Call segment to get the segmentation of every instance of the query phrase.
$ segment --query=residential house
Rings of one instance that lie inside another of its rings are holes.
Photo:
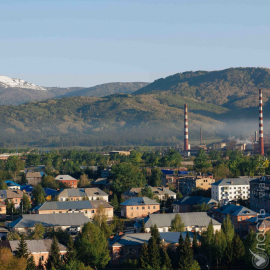
[[[223,205],[223,206],[214,210],[213,211],[213,218],[219,221],[219,222],[223,222],[224,219],[226,219],[227,215],[230,215],[231,221],[234,226],[236,232],[242,235],[246,234],[248,231],[248,225],[246,221],[247,220],[254,217],[257,217],[257,212],[255,212],[245,207],[239,205],[227,204],[228,205]]]
[[[74,189],[66,189],[62,190],[56,194],[58,197],[59,201],[68,201],[66,200],[73,201],[78,201],[83,199],[83,197],[88,197],[90,201],[91,200],[103,200],[107,202],[108,202],[108,199],[109,195],[103,191],[98,188],[78,188]]]
[[[120,204],[121,206],[121,216],[128,218],[143,217],[145,217],[153,213],[159,213],[160,211],[160,204],[155,201],[150,199],[146,197],[134,197]]]
[[[48,258],[52,243],[52,239],[40,239],[38,240],[25,240],[27,245],[27,249],[29,253],[29,254],[33,256],[35,264],[38,265],[40,260],[43,264],[45,264]],[[6,241],[10,243],[9,244],[11,251],[15,254],[17,248],[18,248],[20,240],[13,240],[11,241]],[[66,246],[62,245],[63,244],[58,243],[58,245],[61,257],[64,258],[65,253],[66,255],[67,250]]]
[[[15,206],[15,208],[19,208],[20,207],[20,203],[23,197],[24,192],[20,190],[0,190],[0,202],[4,202],[7,198],[9,202],[13,202]],[[29,199],[30,201],[30,196]]]
[[[210,210],[211,209],[218,206],[218,202],[217,201],[210,198],[205,197],[201,196],[188,196],[184,198],[175,202],[174,201],[172,205],[173,207],[173,212],[175,213],[179,213],[192,212],[193,210],[193,206],[198,205],[207,204],[210,206]]]
[[[40,183],[41,183],[42,177],[44,174],[44,172],[32,172],[28,171],[26,174],[26,178],[29,185],[34,186],[35,186]]]
[[[84,215],[84,213],[62,213],[58,214],[28,214],[22,215],[22,217],[10,223],[6,224],[10,231],[14,232],[23,233],[31,233],[35,228],[35,224],[40,223],[47,229],[53,229],[58,230],[56,229],[60,228],[67,231],[72,234],[80,231],[84,224],[91,220]]]
[[[5,220],[6,218],[6,205],[2,202],[0,202],[0,220]]]
[[[152,191],[154,195],[154,196],[158,197],[159,200],[165,200],[166,198],[170,198],[174,200],[176,199],[176,193],[172,191],[167,188],[163,187],[154,187],[148,186]],[[124,192],[122,195],[125,201],[126,200],[134,197],[138,197],[139,193],[145,188],[139,187],[137,188],[132,188]]]
[[[207,190],[211,188],[211,184],[215,183],[215,179],[213,179],[213,174],[209,173],[207,174],[205,174],[201,175],[201,174],[194,176],[187,176],[179,177],[179,191],[184,195],[188,195],[192,193],[194,191],[199,188],[200,189]]]
[[[34,210],[36,214],[48,214],[69,213],[84,213],[85,216],[89,218],[93,218],[93,216],[97,213],[101,206],[104,210],[106,215],[107,215],[108,219],[112,219],[113,217],[113,207],[109,203],[102,200],[98,200],[94,201],[84,200],[86,201],[56,201],[46,202],[40,205],[36,206],[33,210]]]
[[[259,212],[260,212],[262,208],[266,213],[270,214],[270,175],[266,175],[250,181],[250,209],[254,211]]]
[[[59,175],[54,179],[57,181],[63,182],[67,186],[71,188],[77,188],[77,182],[79,181],[69,175]]]
[[[7,185],[9,190],[20,190],[21,186],[17,183],[15,183],[15,182],[10,180],[6,180],[5,182]]]
[[[32,194],[33,186],[28,185],[24,185],[22,186],[21,187],[21,191],[25,192],[28,196],[32,197]]]
[[[0,247],[1,249],[1,244],[3,240],[4,242],[7,238],[7,234],[10,232],[6,229],[8,228],[2,227],[0,227]]]
[[[192,232],[196,231],[201,233],[202,231],[206,230],[211,220],[212,220],[214,229],[214,231],[220,230],[221,228],[221,223],[215,220],[208,216],[206,212],[191,212],[189,213],[180,213],[181,219],[185,226],[185,231],[192,231]],[[160,233],[161,232],[167,232],[171,229],[171,224],[177,213],[170,213],[166,214],[150,214],[148,217],[144,218],[146,232],[150,232],[150,227],[156,225]],[[141,231],[142,223],[143,220],[141,219],[134,224],[134,231],[139,232]]]
[[[245,221],[248,227],[248,231],[250,232],[251,230],[255,232],[256,233],[259,231],[263,233],[265,233],[270,230],[270,218],[269,214],[259,215],[257,217],[253,217],[246,220]]]
[[[140,253],[143,243],[148,243],[149,239],[150,239],[151,235],[150,233],[134,233],[121,235],[116,236],[109,241],[109,247],[111,259],[111,264],[118,264],[125,260],[132,259],[130,260],[139,259]],[[168,245],[172,244],[177,245],[181,234],[184,240],[189,234],[190,241],[192,244],[194,234],[190,231],[187,235],[187,232],[160,232],[161,241],[165,244],[163,245]],[[197,237],[199,245],[200,240],[200,236],[198,235]]]
[[[45,194],[45,198],[47,201],[51,201],[53,196],[57,193],[57,190],[56,190],[49,188],[43,188]],[[29,185],[24,185],[26,186],[21,186],[21,190],[25,192],[28,196],[32,197],[32,191],[34,187]]]
[[[112,176],[111,168],[107,167],[109,168],[107,168],[103,170],[101,170],[101,178],[108,178]]]
[[[211,185],[211,195],[212,199],[219,201],[223,204],[227,203],[234,200],[235,201],[240,199],[245,200],[249,199],[250,195],[250,181],[254,179],[255,178],[244,177],[240,177],[238,178],[233,178],[223,179]]]

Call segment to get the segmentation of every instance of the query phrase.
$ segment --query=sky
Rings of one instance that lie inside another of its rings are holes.
[[[65,87],[76,86],[87,87],[110,82],[151,82],[159,78],[190,70],[218,70],[234,67],[263,67],[270,68],[270,0],[264,0],[162,0],[117,0],[0,0],[0,75],[23,79],[38,85]]]

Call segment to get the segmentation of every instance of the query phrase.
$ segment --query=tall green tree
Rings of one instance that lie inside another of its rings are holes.
[[[35,205],[37,205],[41,204],[45,202],[45,194],[44,190],[40,184],[38,184],[33,188],[32,192],[33,200]]]
[[[27,265],[26,270],[36,270],[36,267],[33,256],[32,254],[31,257],[30,255],[27,261]]]
[[[115,211],[119,209],[119,204],[118,199],[116,193],[114,193],[114,195],[112,199],[111,198],[111,203]]]
[[[25,194],[27,193],[23,193],[23,197],[20,204],[20,208],[23,209],[24,212],[28,211],[30,209],[31,205],[31,203],[29,199],[30,197]]]
[[[63,264],[63,260],[62,262],[61,257],[59,246],[59,244],[57,238],[54,236],[52,240],[52,244],[50,249],[48,258],[45,264],[47,269],[52,269],[54,267],[55,269],[59,269]]]
[[[26,174],[24,172],[21,177],[21,183],[22,185],[26,185],[28,183],[26,178]]]
[[[146,233],[145,223],[144,219],[142,222],[141,233]]]
[[[172,265],[171,260],[165,248],[163,249],[162,250],[162,266],[163,268],[161,269],[172,270]]]
[[[27,247],[27,243],[26,243],[24,234],[22,234],[20,239],[19,242],[17,249],[15,251],[15,255],[17,258],[21,258],[22,257],[26,259],[28,259],[29,255],[28,249]]]
[[[230,216],[228,213],[225,220],[224,218],[222,225],[222,229],[225,235],[227,242],[227,243],[231,243],[234,237],[235,232],[234,230],[234,226],[233,226],[231,221]]]
[[[185,225],[182,220],[181,216],[177,213],[175,216],[175,217],[171,222],[171,227],[170,231],[179,232],[183,232],[185,228]]]
[[[193,236],[193,243],[192,245],[194,253],[195,254],[199,253],[198,252],[198,247],[199,249],[198,244],[198,239],[196,230],[195,229]]]
[[[144,242],[141,249],[139,261],[140,267],[143,269],[147,269],[147,268],[149,265],[149,257],[147,244]]]
[[[183,198],[183,195],[179,192],[177,192],[176,197],[177,200],[179,200]]]
[[[157,168],[153,168],[151,171],[151,175],[149,181],[149,185],[153,186],[154,187],[160,187],[161,185],[161,178],[162,174],[161,170]]]
[[[193,249],[192,249],[189,237],[189,235],[188,230],[183,244],[182,250],[181,248],[180,252],[179,263],[179,268],[185,270],[190,269],[193,263]]]
[[[65,262],[67,263],[76,259],[77,253],[74,243],[74,242],[71,236],[70,235],[67,243],[67,251],[65,255]]]
[[[76,243],[78,258],[80,260],[86,265],[90,265],[93,268],[98,268],[105,267],[110,260],[109,250],[108,249],[107,240],[104,235],[100,227],[88,221],[84,226],[81,233],[79,233],[77,242]]]
[[[208,162],[208,159],[206,154],[204,150],[202,149],[200,149],[197,154],[195,159],[194,160],[194,168],[199,171],[206,170],[211,167],[211,163]]]
[[[41,223],[36,223],[35,226],[34,232],[32,234],[31,238],[36,240],[44,238],[43,237],[45,232],[45,228],[44,227]]]
[[[159,246],[155,237],[156,236],[151,236],[148,242],[148,250],[149,260],[149,264],[152,268],[153,269],[159,269],[161,265],[161,261],[160,254]]]

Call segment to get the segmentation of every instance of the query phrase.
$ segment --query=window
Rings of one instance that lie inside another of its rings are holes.
[[[53,214],[55,214],[55,211],[53,211]]]
[[[148,206],[148,209],[150,209],[150,206]]]
[[[17,202],[17,199],[15,199],[15,202]]]
[[[60,198],[60,201],[63,201],[63,198]]]
[[[155,205],[154,207],[153,205],[153,209],[156,209]]]
[[[71,198],[71,201],[73,201],[73,198]]]
[[[40,261],[44,261],[44,256],[42,256],[38,259],[40,259]]]
[[[62,213],[62,211],[59,211],[59,213]]]
[[[68,213],[68,211],[65,212]]]
[[[133,207],[131,207],[131,210],[133,210]]]
[[[85,210],[86,215],[87,214],[87,210]]]
[[[136,207],[137,210],[139,210],[139,207]]]
[[[91,213],[94,213],[94,210],[91,210]]]
[[[74,184],[74,182],[71,183]]]
[[[242,221],[242,218],[240,216],[239,221]]]
[[[142,210],[146,209],[144,208],[146,207],[142,207]]]

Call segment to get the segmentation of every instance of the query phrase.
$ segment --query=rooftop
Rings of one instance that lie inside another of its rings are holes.
[[[55,177],[55,180],[71,180],[76,181],[78,180],[69,175],[59,175]]]
[[[78,188],[74,189],[65,189],[60,191],[58,195],[60,197],[58,198],[65,197],[76,197],[93,196],[108,196],[108,194],[107,194],[103,191],[98,188]]]
[[[172,191],[167,188],[163,187],[154,187],[148,186],[152,191],[154,194],[155,195],[166,195],[164,194],[172,195],[176,195],[176,193]],[[132,188],[124,192],[123,195],[128,196],[137,196],[142,189],[145,189],[141,187],[136,187],[138,188]]]
[[[217,221],[208,216],[206,212],[190,212],[186,213],[179,213],[186,227],[187,226],[208,226],[212,219],[213,225],[219,225],[221,224]],[[146,228],[150,228],[152,226],[157,225],[157,227],[170,227],[172,221],[175,217],[177,213],[170,213],[168,214],[151,214],[147,217],[144,219]]]
[[[231,204],[228,204],[214,210],[213,212],[221,213],[226,215],[229,214],[233,216],[244,216],[257,215],[257,213],[256,212],[249,209],[245,207]]]
[[[216,200],[209,198],[201,196],[186,196],[186,197],[180,200],[173,203],[175,205],[188,205],[201,204],[205,203],[206,204],[218,204],[218,202]]]
[[[10,180],[6,180],[5,183],[6,183],[8,187],[13,186],[21,186],[19,184],[15,182]]]
[[[216,182],[210,185],[219,186],[236,185],[250,185],[250,183],[249,182],[257,178],[242,177],[238,177],[240,178],[226,178]]]
[[[143,205],[160,205],[159,203],[154,200],[150,199],[146,197],[134,197],[122,203],[121,204],[121,205],[126,206]]]
[[[41,223],[44,227],[59,226],[80,226],[92,220],[88,218],[82,213],[64,213],[60,214],[30,214],[22,215],[22,217],[10,223],[9,222],[9,227],[14,228],[29,228],[34,227],[36,223]]]

